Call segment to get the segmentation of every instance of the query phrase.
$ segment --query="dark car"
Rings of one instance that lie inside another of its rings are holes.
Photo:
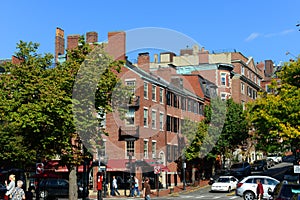
[[[68,197],[69,193],[69,184],[68,180],[62,179],[48,178],[50,179],[43,179],[39,184],[39,195],[41,198],[52,199],[50,198],[64,197]],[[80,186],[78,186],[78,197],[83,197],[83,188]],[[84,195],[87,196],[88,196],[88,194]]]
[[[241,163],[236,163],[231,166],[230,171],[230,175],[237,177],[242,177],[251,175],[251,167],[249,163],[247,162],[239,162]]]
[[[256,162],[255,160],[251,166],[251,170],[254,171],[264,171],[268,169],[267,162],[266,160],[256,160]]]
[[[287,169],[284,174],[283,180],[290,183],[297,183],[298,179],[299,179],[299,175],[295,173],[294,174],[294,169],[295,168],[291,167]]]
[[[277,184],[273,191],[268,191],[268,194],[271,195],[272,199],[276,200],[277,199],[288,200],[292,200],[296,195],[300,193],[300,185],[298,184],[289,184],[284,182],[280,182],[282,183]]]
[[[5,185],[1,183],[0,184],[0,199],[4,199],[4,196],[7,190]]]

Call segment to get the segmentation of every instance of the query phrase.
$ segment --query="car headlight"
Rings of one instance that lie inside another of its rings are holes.
[[[83,191],[83,187],[79,187],[79,190],[82,191]]]

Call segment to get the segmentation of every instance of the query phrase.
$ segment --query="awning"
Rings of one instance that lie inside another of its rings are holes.
[[[144,161],[149,165],[153,167],[154,168],[159,167],[162,173],[163,172],[168,172],[170,171],[168,167],[160,163],[158,163],[153,159],[145,159]]]
[[[126,163],[129,163],[129,159],[109,159],[107,163],[107,166],[106,171],[128,171],[130,170],[126,167]],[[131,159],[133,160],[131,162],[135,163],[135,159]]]
[[[50,160],[52,161],[48,161],[44,168],[46,172],[47,170],[49,171],[53,170],[55,172],[68,172],[68,168],[65,166],[59,166],[59,161],[55,160]],[[81,165],[77,167],[77,171],[79,172],[83,172],[83,165]]]

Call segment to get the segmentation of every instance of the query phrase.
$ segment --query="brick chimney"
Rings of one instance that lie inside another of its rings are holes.
[[[199,64],[202,64],[209,63],[209,51],[205,50],[204,47],[202,47],[198,55],[199,55]]]
[[[87,32],[86,35],[86,43],[91,43],[98,42],[98,33],[96,32]]]
[[[56,28],[55,45],[55,59],[56,63],[58,59],[58,55],[63,55],[65,52],[65,43],[64,34],[64,30],[58,27]]]
[[[145,53],[139,53],[138,56],[137,64],[139,68],[140,68],[147,72],[150,72],[150,57],[148,52],[143,52]]]
[[[271,77],[273,74],[273,61],[271,60],[265,60],[265,76],[267,77]]]
[[[69,35],[67,38],[67,49],[70,50],[74,49],[74,48],[78,47],[78,44],[80,36],[79,34],[75,34],[73,35]]]
[[[114,59],[119,60],[125,60],[126,52],[126,33],[122,31],[118,31],[120,32],[109,32],[108,35],[108,44],[106,49],[107,53],[111,55]]]

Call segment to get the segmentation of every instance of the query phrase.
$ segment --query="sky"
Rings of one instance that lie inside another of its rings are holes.
[[[95,0],[85,1],[69,0],[63,1],[53,0],[49,1],[19,0],[3,0],[0,4],[0,58],[10,58],[16,51],[17,43],[21,40],[27,42],[36,42],[40,44],[39,53],[54,53],[54,43],[56,26],[62,28],[66,36],[72,34],[78,34],[82,35],[90,31],[96,31],[99,35],[99,41],[107,41],[107,32],[116,31],[126,31],[128,37],[127,52],[138,51],[144,48],[160,48],[174,51],[177,55],[180,49],[190,47],[195,43],[211,52],[220,52],[236,50],[247,57],[253,57],[255,62],[271,60],[276,64],[294,59],[300,54],[300,28],[295,25],[300,23],[300,0],[212,0],[208,1],[200,0],[173,1],[167,0],[153,0],[143,1],[131,0],[125,1],[117,0],[111,1]],[[148,37],[148,43],[138,42],[133,47],[129,44]]]

